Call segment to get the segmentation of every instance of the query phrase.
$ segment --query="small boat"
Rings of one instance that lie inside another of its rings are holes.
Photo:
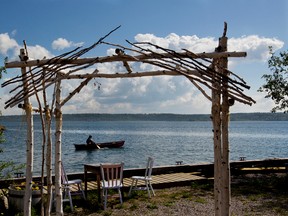
[[[89,150],[105,148],[119,148],[123,146],[125,141],[121,140],[122,141],[117,141],[107,142],[92,144],[89,145],[85,144],[74,144],[75,148],[75,150]]]

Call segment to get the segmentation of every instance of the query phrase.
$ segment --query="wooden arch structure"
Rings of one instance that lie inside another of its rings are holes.
[[[235,101],[249,105],[256,103],[253,99],[244,94],[244,90],[249,88],[245,81],[228,69],[228,57],[246,57],[246,52],[227,52],[227,44],[228,38],[226,37],[227,25],[225,22],[223,34],[219,39],[219,45],[215,48],[215,52],[205,53],[195,53],[185,49],[180,52],[164,48],[152,43],[132,43],[128,41],[129,47],[108,43],[104,41],[109,35],[119,28],[119,26],[88,48],[78,48],[50,59],[36,60],[29,60],[27,48],[24,40],[24,49],[20,50],[20,61],[6,63],[5,68],[21,68],[21,74],[3,83],[1,87],[16,86],[9,92],[14,94],[6,103],[5,108],[17,106],[25,110],[27,123],[27,155],[26,178],[26,189],[24,211],[24,215],[31,215],[31,191],[33,168],[33,150],[34,146],[33,127],[33,111],[40,112],[43,128],[43,143],[46,153],[46,171],[48,186],[48,197],[52,192],[52,161],[51,116],[55,115],[56,126],[55,131],[55,177],[56,199],[56,215],[63,215],[61,187],[61,144],[62,122],[62,107],[93,78],[128,78],[165,75],[172,76],[183,75],[192,82],[212,104],[211,109],[211,118],[213,123],[214,143],[214,181],[215,215],[230,215],[230,179],[228,126],[229,120],[229,108]],[[102,44],[115,48],[115,55],[102,57],[88,58],[79,58],[87,53]],[[122,71],[117,71],[113,73],[103,73],[97,69],[97,64],[116,62],[123,64]],[[61,93],[61,83],[71,79],[82,80],[77,87],[63,99]],[[142,63],[156,66],[157,70],[151,71],[135,72],[131,63]],[[50,105],[47,101],[47,90],[50,86],[53,90],[53,95]],[[38,105],[35,109],[29,100],[32,95],[36,97]],[[88,68],[93,68],[93,73],[86,73],[80,72]],[[46,215],[50,215],[50,208],[46,208]],[[44,173],[44,167],[41,172]]]

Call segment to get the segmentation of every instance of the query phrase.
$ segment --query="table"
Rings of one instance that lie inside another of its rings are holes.
[[[182,165],[183,161],[176,161],[176,165]]]
[[[87,198],[87,188],[88,176],[88,172],[90,172],[96,174],[97,187],[98,199],[98,200],[101,204],[101,195],[100,182],[101,176],[100,178],[101,173],[100,168],[100,164],[84,164],[84,178],[85,190],[85,194]]]
[[[24,173],[25,172],[15,172],[14,174],[16,178],[18,178],[23,177]]]

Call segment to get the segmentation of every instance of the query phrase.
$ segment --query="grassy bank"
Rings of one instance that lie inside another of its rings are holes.
[[[88,200],[84,202],[80,198],[74,197],[73,201],[75,208],[75,212],[70,212],[69,202],[64,205],[65,215],[94,216],[128,216],[155,215],[160,216],[175,215],[201,215],[205,216],[214,215],[214,206],[213,181],[209,181],[205,183],[201,183],[194,181],[190,186],[182,187],[175,187],[158,190],[156,190],[156,196],[149,199],[146,193],[141,191],[133,194],[131,197],[127,197],[127,192],[124,193],[124,204],[120,205],[118,199],[113,199],[109,201],[107,210],[102,210],[102,206],[97,201],[97,193],[92,191],[88,192]],[[231,205],[231,215],[288,215],[288,174],[282,174],[258,175],[247,174],[249,175],[233,176],[231,180],[231,190],[232,194]],[[36,210],[35,215],[38,215]]]

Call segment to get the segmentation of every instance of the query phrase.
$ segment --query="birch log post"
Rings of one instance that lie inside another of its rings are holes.
[[[33,126],[32,105],[31,106],[30,101],[28,97],[24,99],[24,107],[26,115],[27,127],[26,149],[26,178],[24,202],[24,216],[30,216],[31,214],[32,192],[32,187],[33,165],[34,143]],[[23,91],[27,93],[27,87],[28,83],[27,80],[26,67],[22,67],[21,70],[23,81]],[[20,57],[23,62],[29,56],[26,56],[24,49],[20,49]]]
[[[51,128],[51,115],[50,111],[49,106],[46,106],[45,111],[45,117],[47,128],[46,126],[47,132],[46,131],[47,137],[47,143],[46,148],[47,146],[46,153],[46,164],[47,182],[47,199],[48,201],[46,205],[46,215],[50,215],[51,214],[51,210],[52,188],[52,140],[51,133],[52,135]]]
[[[212,115],[213,129],[214,137],[213,135],[214,147],[214,192],[215,212],[215,216],[221,216],[220,208],[221,202],[221,174],[220,176],[221,170],[221,163],[222,159],[221,152],[221,127],[220,106],[220,84],[218,79],[214,77],[212,94],[212,112],[211,110]]]
[[[228,137],[229,129],[229,109],[228,86],[228,81],[226,77],[228,76],[227,72],[228,60],[227,58],[221,58],[219,62],[220,67],[220,71],[224,74],[222,81],[222,102],[221,109],[222,115],[221,113],[222,121],[222,157],[221,180],[221,201],[222,199],[221,208],[221,216],[230,216],[231,196],[230,172],[229,141],[229,135]],[[227,37],[222,36],[219,40],[219,45],[221,48],[221,52],[225,52],[227,49]]]
[[[62,194],[61,173],[61,161],[62,155],[61,151],[62,151],[61,147],[62,127],[62,122],[61,99],[61,81],[57,81],[59,82],[56,82],[56,98],[55,113],[54,111],[56,124],[55,129],[55,179],[55,183],[56,203],[56,216],[63,216],[63,205],[62,201],[63,199]]]

